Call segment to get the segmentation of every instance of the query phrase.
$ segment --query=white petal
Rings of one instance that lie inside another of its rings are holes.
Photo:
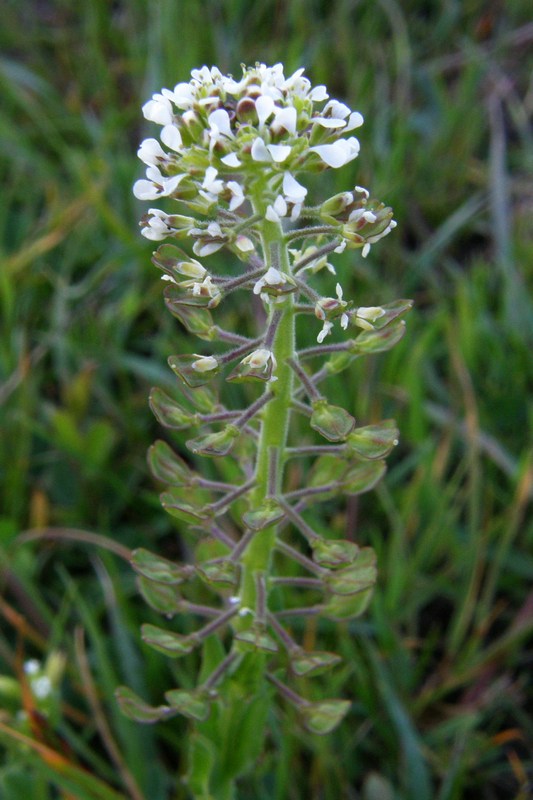
[[[268,205],[265,213],[265,217],[268,221],[276,223],[280,223],[280,218],[274,209],[272,205]]]
[[[136,181],[133,186],[133,193],[136,198],[142,200],[156,199],[160,194],[159,190],[152,181],[142,179]]]
[[[210,114],[209,115],[208,120],[210,127],[216,126],[222,134],[229,137],[233,137],[230,120],[228,113],[225,109],[217,109]]]
[[[175,151],[180,151],[182,147],[182,138],[179,129],[174,125],[170,124],[164,126],[161,132],[161,141],[170,148]]]
[[[188,109],[193,103],[194,97],[190,83],[179,83],[174,87],[174,91],[173,93],[174,97],[173,101],[176,106],[181,109]]]
[[[141,235],[146,238],[153,241],[161,241],[166,238],[170,231],[163,232],[157,231],[149,226],[141,228]],[[167,277],[166,275],[162,277]]]
[[[261,95],[256,99],[255,104],[256,109],[259,121],[259,125],[263,125],[273,112],[275,107],[274,100],[269,96]]]
[[[331,116],[341,119],[344,119],[350,115],[351,109],[346,105],[336,100],[331,100],[325,105],[323,113],[330,112]]]
[[[322,343],[326,337],[330,332],[332,327],[333,327],[333,323],[329,322],[330,321],[325,321],[322,329],[319,333],[317,337],[317,342]]]
[[[324,163],[333,168],[337,168],[343,166],[346,162],[346,153],[340,141],[331,144],[327,144],[310,147],[308,151],[314,152],[321,158]]]
[[[275,131],[278,131],[283,128],[290,133],[296,133],[297,113],[294,107],[291,106],[280,109],[275,112],[275,118],[270,127]]]
[[[276,213],[281,217],[286,216],[287,212],[287,204],[285,200],[282,195],[278,195],[278,196],[274,202],[273,207]]]
[[[364,123],[364,119],[360,112],[355,111],[350,114],[345,130],[347,132],[355,129],[359,127]]]
[[[371,245],[367,243],[363,246],[362,253],[362,257],[365,259],[370,251],[370,249]]]
[[[294,205],[291,212],[290,218],[293,222],[297,221],[300,216],[302,208],[302,203],[300,202],[295,204]]]
[[[171,104],[169,100],[161,95],[154,95],[153,98],[142,106],[142,111],[144,116],[147,120],[155,122],[162,125],[170,124],[172,121],[172,113]]]
[[[247,237],[243,235],[238,235],[235,244],[238,249],[242,252],[249,252],[254,250],[254,245],[252,241]]]
[[[268,151],[262,138],[258,137],[254,142],[251,149],[251,155],[253,160],[261,162],[271,162],[271,157],[269,151]]]
[[[326,87],[323,85],[319,85],[314,87],[309,94],[309,98],[314,102],[320,102],[328,99],[329,95],[327,93]]]
[[[164,196],[168,196],[172,194],[178,186],[181,181],[185,176],[184,174],[180,174],[164,179],[163,184],[163,190],[161,194]]]
[[[285,281],[284,277],[280,271],[273,267],[270,267],[264,275],[263,278],[264,283],[270,285],[275,285],[284,283]]]
[[[163,160],[167,161],[167,154],[165,153],[156,139],[151,138],[143,141],[140,146],[137,152],[137,157],[147,165],[155,165],[159,163]]]
[[[341,139],[334,143],[321,145],[309,148],[310,152],[315,152],[327,165],[333,168],[337,168],[342,166],[352,160],[358,155],[360,146],[358,141],[354,136],[346,140]]]
[[[343,120],[338,118],[322,117],[312,117],[312,122],[320,125],[325,128],[329,129],[344,128],[347,123]]]
[[[235,153],[231,153],[221,158],[221,162],[225,164],[226,166],[236,168],[241,166],[241,162]]]
[[[203,244],[197,240],[193,247],[193,252],[200,257],[205,257],[216,252],[221,249],[224,245],[224,243],[207,243]]]
[[[287,159],[291,152],[291,147],[287,145],[267,145],[267,149],[271,155],[273,160],[278,163],[281,163]]]
[[[285,172],[283,180],[283,191],[286,198],[291,202],[297,203],[301,202],[305,199],[308,190],[296,181],[294,177],[289,172]]]

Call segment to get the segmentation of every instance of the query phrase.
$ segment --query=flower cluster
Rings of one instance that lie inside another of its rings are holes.
[[[204,540],[194,564],[177,564],[141,548],[131,559],[144,597],[153,608],[169,617],[183,611],[209,620],[188,635],[145,624],[143,641],[172,657],[184,656],[230,626],[231,644],[196,690],[168,690],[165,705],[151,708],[126,688],[118,692],[124,712],[149,723],[178,713],[203,721],[229,683],[238,684],[243,656],[253,654],[257,674],[271,681],[288,701],[296,705],[309,731],[326,734],[349,710],[346,700],[309,702],[279,681],[278,672],[266,671],[265,658],[281,653],[293,678],[321,674],[340,661],[336,654],[303,649],[284,626],[284,617],[317,613],[336,621],[361,615],[369,601],[376,574],[374,551],[349,540],[318,534],[307,512],[311,505],[371,490],[385,471],[385,458],[397,442],[398,431],[392,419],[359,425],[348,411],[331,403],[318,387],[326,376],[346,369],[353,359],[387,350],[402,338],[410,301],[401,300],[374,307],[361,307],[344,297],[341,283],[336,281],[335,296],[320,296],[310,283],[319,270],[336,273],[328,257],[347,248],[362,248],[362,256],[395,226],[391,211],[359,185],[313,206],[300,175],[343,167],[359,155],[359,141],[351,134],[364,123],[361,114],[329,96],[325,86],[312,87],[301,69],[286,79],[282,66],[254,65],[237,80],[212,67],[193,71],[191,81],[154,95],[142,108],[145,118],[162,126],[160,140],[145,139],[137,154],[147,166],[146,178],[135,182],[134,195],[141,200],[168,199],[180,203],[179,214],[151,208],[141,221],[141,234],[154,241],[174,239],[202,260],[223,249],[244,265],[237,273],[230,257],[228,274],[217,274],[174,243],[162,243],[153,254],[153,263],[164,273],[166,306],[191,335],[219,345],[215,351],[170,356],[169,365],[180,381],[183,397],[177,400],[159,389],[152,390],[149,403],[158,420],[170,430],[197,430],[184,444],[191,454],[225,460],[220,480],[204,477],[162,440],[150,448],[149,461],[154,476],[169,488],[160,496],[164,509]],[[263,307],[264,328],[251,338],[216,324],[212,312],[235,292],[248,292],[248,301]],[[220,395],[221,377],[231,383],[248,382],[260,394],[242,409],[226,408]],[[303,488],[288,487],[284,470],[289,459],[316,458]],[[295,322],[297,315],[321,323],[316,346],[298,349]],[[279,594],[285,587],[306,592],[307,607],[279,609]],[[217,607],[196,604],[197,592],[187,594],[190,581],[201,580],[217,597]],[[239,688],[220,705],[216,724],[227,728],[231,714],[239,715],[229,697],[240,697]],[[293,414],[302,416],[307,429],[304,445],[292,433]],[[352,337],[341,343],[324,343],[336,323]],[[272,611],[270,593],[277,588],[278,608]],[[283,558],[292,565],[283,573]]]
[[[301,69],[285,79],[281,63],[270,68],[259,64],[245,70],[241,81],[222,75],[216,67],[193,70],[191,81],[157,93],[142,107],[145,118],[162,126],[160,141],[150,138],[142,142],[137,155],[147,165],[146,178],[135,182],[134,195],[143,201],[172,197],[197,214],[209,216],[215,208],[227,210],[227,220],[260,191],[263,217],[273,223],[287,218],[295,222],[304,211],[308,190],[296,177],[301,173],[345,166],[359,155],[359,140],[351,134],[363,124],[363,115],[329,96],[324,86],[312,87]],[[346,192],[326,203],[320,211],[340,243],[363,247],[365,256],[370,246],[395,226],[390,209],[369,200],[368,191],[356,186],[353,192]],[[228,226],[217,222],[199,226],[196,220],[186,216],[170,214],[151,208],[143,220],[142,235],[157,241],[170,236],[195,238],[195,252],[204,257],[232,241],[244,253],[254,247],[248,238],[241,242],[228,236]]]

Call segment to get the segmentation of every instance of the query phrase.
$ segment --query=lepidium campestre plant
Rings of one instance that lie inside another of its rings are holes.
[[[124,714],[147,724],[182,714],[192,721],[186,783],[196,798],[232,798],[235,781],[260,754],[274,698],[295,706],[304,726],[314,734],[328,734],[350,710],[348,700],[327,697],[327,683],[321,700],[308,700],[300,688],[303,678],[326,673],[341,660],[334,652],[305,650],[290,629],[291,618],[309,615],[333,621],[358,617],[368,605],[377,574],[373,549],[329,533],[327,521],[317,526],[313,506],[372,490],[385,471],[385,458],[397,442],[398,432],[393,419],[359,427],[350,412],[330,401],[323,388],[326,378],[348,368],[356,358],[386,351],[402,338],[410,301],[401,300],[378,307],[362,307],[345,295],[329,259],[346,249],[361,250],[364,258],[374,243],[394,229],[392,211],[360,185],[324,200],[311,199],[302,176],[343,167],[359,155],[359,143],[353,132],[364,122],[361,114],[329,96],[325,86],[312,86],[301,69],[286,79],[282,65],[244,67],[241,80],[222,75],[216,67],[193,70],[191,80],[156,94],[142,107],[145,118],[161,126],[160,139],[143,140],[137,155],[147,165],[146,178],[135,182],[134,196],[153,205],[141,220],[142,235],[159,244],[152,261],[162,272],[166,307],[199,342],[188,354],[171,355],[168,364],[179,379],[175,397],[153,388],[149,404],[160,423],[173,432],[187,431],[180,455],[161,439],[148,452],[151,471],[167,488],[161,496],[162,506],[177,519],[193,550],[190,562],[176,563],[142,548],[134,552],[132,562],[143,597],[163,618],[161,625],[143,625],[143,642],[174,659],[199,651],[200,665],[194,687],[161,687],[162,705],[151,707],[125,687],[116,692]],[[249,402],[239,409],[226,403],[233,383],[249,383],[241,392]],[[230,319],[241,319],[247,309],[253,336],[231,329]],[[323,297],[312,283],[321,270],[331,288]],[[224,275],[210,267],[211,255],[224,252]],[[303,331],[315,330],[315,346],[298,347]],[[155,207],[158,200],[173,204],[168,211]]]

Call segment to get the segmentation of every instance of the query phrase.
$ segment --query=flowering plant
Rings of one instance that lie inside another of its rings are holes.
[[[341,659],[334,653],[306,650],[295,640],[284,622],[292,616],[313,615],[341,621],[360,615],[368,605],[376,576],[375,556],[371,548],[315,530],[308,509],[315,503],[371,490],[385,472],[385,458],[397,442],[398,432],[393,419],[359,427],[350,412],[330,402],[320,387],[325,378],[346,369],[355,358],[388,350],[404,336],[403,316],[412,305],[403,299],[380,307],[360,307],[345,297],[339,281],[332,296],[321,296],[312,285],[313,276],[323,269],[335,275],[330,255],[360,247],[364,258],[372,245],[395,228],[392,211],[360,185],[313,205],[300,175],[343,167],[359,155],[359,143],[353,132],[364,123],[361,114],[329,96],[324,86],[312,87],[301,69],[286,79],[282,65],[257,65],[244,69],[241,80],[222,75],[216,67],[193,70],[191,81],[154,95],[143,107],[144,118],[161,126],[160,141],[151,137],[142,143],[137,154],[146,165],[146,178],[136,181],[133,192],[139,200],[172,200],[178,213],[151,207],[141,221],[141,234],[153,241],[174,240],[183,246],[192,243],[192,255],[175,244],[161,243],[152,259],[163,274],[166,306],[188,331],[209,344],[209,352],[170,356],[169,365],[180,380],[183,395],[179,400],[158,389],[151,390],[150,405],[158,420],[168,429],[196,431],[186,442],[189,459],[175,453],[165,441],[155,442],[148,459],[154,476],[169,487],[160,497],[164,508],[198,538],[192,563],[177,564],[141,547],[132,558],[142,595],[152,607],[167,617],[185,613],[208,620],[191,632],[146,624],[141,635],[147,644],[175,659],[202,647],[202,663],[197,687],[166,690],[164,705],[149,706],[126,687],[118,690],[117,696],[126,715],[148,723],[181,714],[194,721],[188,779],[193,796],[208,798],[216,784],[218,797],[232,797],[234,781],[259,754],[262,738],[248,733],[263,729],[271,704],[272,687],[297,708],[307,730],[322,735],[332,730],[350,709],[344,699],[306,700],[281,678],[288,670],[291,682],[328,671]],[[237,292],[247,292],[260,330],[251,338],[218,325],[211,312]],[[254,394],[245,408],[228,408],[221,393],[222,381],[251,383]],[[287,464],[297,459],[315,459],[302,487],[287,486]],[[317,346],[298,348],[296,319],[316,320]],[[228,253],[228,274],[217,274],[205,264],[211,255],[222,250]],[[219,474],[195,472],[195,455],[218,459]],[[308,604],[286,608],[286,587],[298,587]],[[196,581],[206,584],[213,599],[209,605],[197,604]],[[304,441],[295,440],[295,414],[309,422]],[[326,343],[336,323],[349,335],[344,342]],[[231,753],[223,744],[224,736],[231,736]]]

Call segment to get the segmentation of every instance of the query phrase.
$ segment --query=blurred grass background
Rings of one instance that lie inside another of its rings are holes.
[[[354,254],[338,257],[338,271],[348,293],[365,306],[412,296],[416,302],[404,341],[388,355],[359,362],[349,377],[335,386],[336,395],[363,423],[394,415],[403,434],[383,485],[347,510],[358,539],[377,548],[380,580],[370,613],[355,623],[300,631],[309,644],[316,635],[344,654],[344,666],[323,686],[305,691],[353,698],[353,711],[339,731],[323,740],[307,736],[285,713],[273,712],[268,750],[238,796],[256,800],[526,800],[533,795],[532,742],[533,528],[529,514],[533,488],[531,417],[533,321],[532,295],[533,25],[527,1],[269,0],[168,0],[74,3],[64,0],[5,0],[1,17],[0,374],[0,796],[3,800],[69,798],[155,800],[188,796],[175,776],[182,771],[186,725],[180,721],[145,729],[120,717],[111,693],[124,681],[157,704],[172,681],[190,685],[194,661],[170,664],[139,644],[138,625],[151,614],[138,599],[125,553],[140,543],[173,557],[177,551],[175,526],[161,509],[145,464],[145,450],[160,432],[146,405],[149,387],[172,385],[165,357],[189,348],[177,323],[162,309],[160,284],[150,264],[150,246],[136,231],[141,210],[130,191],[142,171],[134,155],[141,137],[154,134],[142,119],[139,107],[153,92],[187,78],[191,69],[206,63],[238,75],[241,63],[284,61],[287,74],[304,65],[310,78],[365,115],[361,157],[338,175],[323,177],[324,194],[362,183],[393,207],[400,227],[364,260]],[[54,693],[41,702],[30,693],[20,667],[27,658],[39,658],[54,679]]]

